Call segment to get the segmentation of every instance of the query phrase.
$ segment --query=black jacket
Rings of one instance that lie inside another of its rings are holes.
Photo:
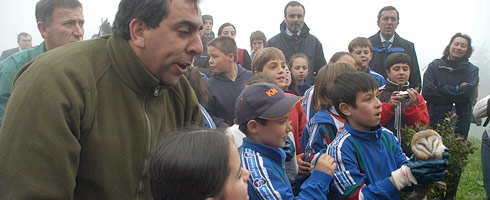
[[[320,68],[324,66],[326,63],[321,42],[314,36],[309,33],[309,29],[305,23],[302,28],[299,36],[295,40],[293,37],[286,34],[286,25],[284,21],[280,24],[280,33],[273,37],[268,40],[265,45],[267,47],[275,47],[281,50],[284,54],[286,58],[287,62],[289,62],[289,58],[296,53],[303,53],[307,55],[309,60],[310,66],[310,70],[307,79],[308,82],[313,85],[314,83],[314,74],[316,74]]]
[[[414,44],[411,42],[402,38],[396,33],[391,48],[387,51],[383,46],[381,42],[380,35],[379,31],[368,39],[372,42],[372,48],[373,56],[369,64],[372,70],[382,75],[385,79],[387,78],[385,62],[387,57],[394,52],[400,52],[407,53],[411,58],[411,72],[409,80],[410,86],[411,88],[420,87],[421,85],[421,77],[417,57],[414,47]]]

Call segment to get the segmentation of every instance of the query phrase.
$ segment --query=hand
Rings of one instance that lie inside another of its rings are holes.
[[[415,177],[418,186],[423,186],[421,187],[427,186],[435,182],[443,180],[445,174],[445,170],[446,170],[448,166],[448,162],[446,160],[434,159],[429,160],[419,160],[415,161],[411,159],[406,165],[410,170],[411,174]]]
[[[406,105],[404,106],[407,108],[411,108],[414,104],[416,101],[418,97],[417,98],[418,93],[417,91],[410,89],[407,90],[409,96],[409,100],[408,98]]]
[[[396,95],[400,92],[398,91],[394,91],[392,94],[388,103],[393,109],[397,106],[399,105],[403,98],[402,96],[398,96]]]
[[[469,84],[466,82],[464,82],[460,84],[460,86],[464,86]]]
[[[315,169],[319,170],[328,174],[333,175],[333,173],[336,167],[336,163],[335,163],[333,158],[330,156],[326,154],[322,154],[316,163]]]
[[[304,153],[303,153],[296,155],[298,167],[298,175],[301,176],[307,176],[311,173],[310,164],[310,163],[304,161],[305,155]]]

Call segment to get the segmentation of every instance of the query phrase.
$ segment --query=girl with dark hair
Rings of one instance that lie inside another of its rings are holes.
[[[150,183],[152,195],[155,200],[197,199],[204,200],[224,199],[225,200],[248,199],[247,186],[247,181],[250,174],[247,170],[241,167],[239,156],[236,146],[222,132],[210,129],[202,129],[183,132],[179,132],[165,138],[159,142],[152,155],[150,169]]]
[[[250,57],[248,51],[244,49],[238,48],[238,57],[237,55],[238,60],[238,64],[239,64],[243,67],[248,70],[251,70],[251,62],[252,62]],[[235,39],[236,35],[236,29],[234,25],[228,22],[223,24],[219,27],[218,34],[218,36],[226,36]]]

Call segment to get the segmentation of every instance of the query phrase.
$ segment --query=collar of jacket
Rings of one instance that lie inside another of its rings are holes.
[[[269,146],[251,141],[246,138],[243,138],[243,148],[248,148],[260,153],[266,156],[271,159],[275,162],[280,166],[284,166],[285,158],[286,160],[286,156],[285,151],[280,148],[273,148]]]
[[[374,41],[370,41],[372,42],[372,46],[382,47],[384,48],[382,43],[381,42],[380,35],[380,31],[378,31],[374,36]],[[396,47],[401,46],[401,45],[400,41],[404,38],[401,38],[395,31],[394,35],[395,34],[391,47]]]
[[[347,120],[344,124],[344,129],[349,132],[352,136],[354,136],[359,139],[364,140],[371,141],[377,139],[381,139],[381,135],[384,128],[379,124],[376,126],[374,128],[373,126],[371,131],[364,131],[356,129],[349,124]]]
[[[464,69],[469,63],[468,59],[467,58],[453,61],[451,60],[449,60],[449,55],[446,55],[442,57],[441,60],[443,64],[438,66],[438,68],[445,69],[449,71],[450,72]]]
[[[311,120],[313,120],[314,123],[324,123],[335,124],[333,117],[330,114],[328,110],[319,110],[314,116]]]
[[[162,89],[166,89],[170,87],[161,83],[157,77],[151,73],[148,69],[134,52],[129,45],[128,42],[121,37],[111,35],[104,37],[108,37],[108,47],[109,55],[112,61],[113,66],[115,71],[121,78],[124,83],[129,87],[138,93],[144,94],[157,88]]]
[[[390,91],[405,91],[409,88],[409,84],[408,80],[404,85],[399,86],[397,83],[390,81],[392,80],[388,77],[386,80],[386,84],[383,88],[383,90]]]
[[[310,29],[309,28],[306,24],[307,23],[304,23],[300,33],[299,37],[303,37],[309,34]],[[287,27],[285,21],[283,20],[284,21],[280,24],[280,28],[281,34],[282,32],[285,36],[290,37],[291,37],[286,34],[286,29]]]

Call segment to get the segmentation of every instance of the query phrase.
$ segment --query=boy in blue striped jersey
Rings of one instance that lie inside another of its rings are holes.
[[[334,199],[400,199],[400,190],[413,185],[425,186],[443,179],[447,164],[446,160],[409,160],[402,151],[399,143],[393,133],[379,124],[382,109],[382,105],[378,98],[378,84],[372,76],[363,72],[349,72],[338,76],[328,89],[328,94],[336,110],[346,121],[342,131],[327,148],[318,153],[316,157],[326,153],[333,157],[337,164],[332,185],[337,189],[331,189],[329,196]]]
[[[302,190],[296,198],[293,194],[290,182],[285,172],[284,165],[286,154],[282,149],[288,136],[288,132],[291,128],[288,122],[289,112],[293,106],[301,100],[301,97],[291,96],[286,96],[282,90],[278,86],[268,83],[255,83],[245,88],[239,96],[235,105],[236,118],[239,125],[239,129],[247,136],[243,140],[243,145],[240,151],[240,156],[242,167],[250,171],[250,176],[247,182],[248,186],[248,192],[250,199],[326,199],[331,181],[333,172],[336,166],[331,157],[327,155],[319,156],[312,165],[313,170],[310,177],[301,187]]]

